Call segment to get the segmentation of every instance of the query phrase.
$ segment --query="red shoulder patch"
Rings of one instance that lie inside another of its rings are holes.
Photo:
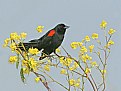
[[[53,36],[55,34],[55,30],[51,30],[48,35],[49,36]]]

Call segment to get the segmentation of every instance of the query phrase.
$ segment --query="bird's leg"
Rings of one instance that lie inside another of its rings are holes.
[[[59,57],[61,56],[57,54],[55,50],[54,53],[54,54]]]
[[[48,57],[51,62],[52,62],[52,56],[48,53],[49,54],[45,54],[44,52],[42,52],[40,57],[39,60],[41,60],[47,57]]]
[[[42,52],[40,57],[39,60],[41,60],[45,58],[46,56],[44,52]]]
[[[54,53],[54,54],[60,58],[60,55],[57,54],[55,50]],[[60,62],[60,61],[56,64],[58,65]]]

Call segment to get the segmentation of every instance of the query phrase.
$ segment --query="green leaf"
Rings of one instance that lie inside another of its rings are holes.
[[[17,54],[17,60],[16,65],[16,69],[18,69],[19,63],[19,54]]]
[[[23,72],[23,68],[21,68],[20,73],[21,79],[23,83],[25,82],[25,78]]]
[[[80,61],[78,61],[77,64],[80,65]]]

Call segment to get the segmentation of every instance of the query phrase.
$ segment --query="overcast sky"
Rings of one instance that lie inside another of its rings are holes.
[[[36,76],[31,76],[27,78],[27,85],[24,85],[21,81],[19,74],[19,71],[15,69],[15,66],[8,63],[8,59],[11,54],[9,49],[6,49],[2,48],[3,41],[8,37],[11,32],[19,32],[17,33],[25,32],[28,34],[27,37],[26,41],[27,41],[33,38],[38,38],[43,35],[46,31],[52,28],[57,24],[60,23],[64,23],[70,26],[70,30],[66,32],[66,36],[62,45],[70,52],[73,50],[69,47],[72,41],[79,41],[86,35],[90,35],[94,32],[101,34],[103,33],[100,29],[99,25],[103,19],[107,21],[108,23],[108,28],[112,27],[113,28],[117,30],[117,31],[113,37],[113,39],[115,42],[115,46],[112,47],[112,52],[108,61],[107,83],[107,90],[105,91],[121,91],[121,53],[120,55],[121,47],[120,45],[121,43],[121,0],[0,0],[0,37],[1,35],[0,44],[0,55],[1,59],[0,66],[0,91],[46,91],[46,90],[40,82],[40,84],[36,84],[33,79]],[[41,34],[39,33],[35,30],[38,25],[42,25],[45,26],[45,31]],[[49,84],[53,91],[63,91],[65,90],[60,87],[56,88],[56,86],[52,84]],[[55,73],[53,76],[57,78],[58,74]],[[58,80],[63,80],[59,78],[58,78]]]

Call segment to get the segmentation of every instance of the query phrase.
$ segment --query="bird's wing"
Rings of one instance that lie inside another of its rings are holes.
[[[38,39],[33,39],[35,40],[31,40],[28,42],[38,42]]]
[[[52,29],[52,30],[49,31],[43,36],[39,39],[38,40],[40,41],[42,48],[45,48],[49,46],[47,45],[51,45],[53,39],[53,35],[54,36],[56,31]]]
[[[36,44],[37,44],[37,48],[40,49],[40,50],[45,48],[49,46],[47,45],[51,45],[52,40],[54,35],[55,35],[55,30],[53,29],[49,31],[44,35],[40,38],[38,39],[34,39],[29,41],[29,43]]]

